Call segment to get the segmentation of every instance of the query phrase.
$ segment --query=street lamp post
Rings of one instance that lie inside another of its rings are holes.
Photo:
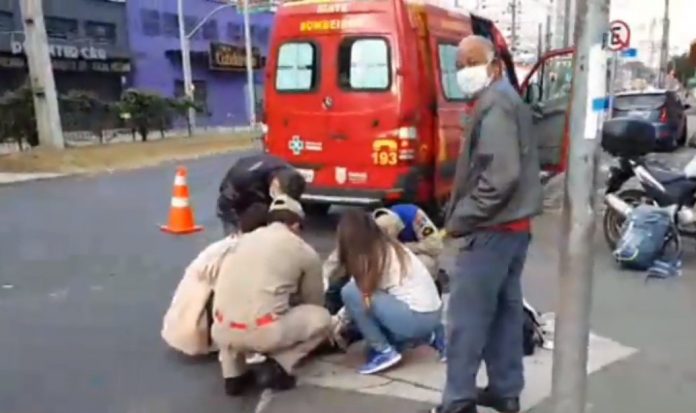
[[[250,28],[249,5],[249,0],[243,0],[243,17],[245,37],[245,51],[247,76],[248,98],[249,121],[250,127],[254,127],[256,123],[256,117],[254,77],[252,61],[251,37]]]
[[[177,6],[178,10],[179,33],[181,54],[184,86],[184,92],[186,97],[190,102],[194,102],[194,88],[192,78],[192,72],[190,54],[190,39],[186,32],[185,17],[183,7],[183,0],[178,0]],[[188,113],[188,119],[191,130],[195,130],[196,124],[196,117],[195,108],[189,106]]]
[[[190,101],[194,101],[194,87],[192,77],[192,73],[190,53],[190,41],[209,19],[222,10],[226,8],[237,7],[238,1],[243,1],[243,17],[245,37],[245,54],[249,101],[248,105],[250,126],[254,127],[256,123],[255,108],[255,94],[251,39],[249,8],[248,0],[237,0],[237,2],[230,1],[229,3],[221,5],[212,10],[193,27],[190,32],[186,32],[183,2],[185,0],[177,0],[178,11],[179,31],[184,87],[186,96]],[[195,108],[190,108],[188,112],[189,123],[193,129],[195,126]]]

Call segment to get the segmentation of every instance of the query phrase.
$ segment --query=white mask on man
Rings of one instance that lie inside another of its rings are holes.
[[[269,189],[269,194],[272,199],[274,199],[281,195],[282,193],[278,187],[276,186],[271,186]]]
[[[485,88],[490,85],[492,78],[488,73],[488,63],[475,66],[467,67],[460,69],[457,73],[457,82],[459,87],[463,94],[465,99],[474,99]]]

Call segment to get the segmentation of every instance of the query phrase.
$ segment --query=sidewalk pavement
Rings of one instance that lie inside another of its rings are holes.
[[[352,347],[347,354],[326,356],[309,363],[299,371],[300,383],[310,385],[373,395],[391,396],[435,405],[439,403],[444,386],[445,376],[445,364],[439,361],[436,354],[431,348],[421,347],[405,354],[404,361],[397,367],[378,375],[364,376],[357,373],[357,369],[364,360],[363,347],[360,343]],[[521,398],[522,406],[525,411],[535,406],[551,395],[552,350],[539,349],[535,355],[525,358],[525,371],[526,385]],[[588,375],[596,372],[608,365],[633,355],[638,350],[623,345],[611,339],[592,334],[590,340],[588,370]],[[482,367],[478,377],[479,386],[485,387],[486,379],[485,368]]]
[[[357,343],[347,354],[325,356],[306,365],[299,372],[300,382],[307,385],[350,391],[366,394],[397,397],[430,404],[438,404],[443,390],[445,378],[445,364],[439,362],[435,352],[426,346],[407,353],[399,366],[378,375],[363,376],[355,372],[363,360],[362,345]],[[553,307],[556,283],[548,281],[556,271],[555,249],[551,252],[549,248],[558,234],[556,230],[560,216],[557,212],[549,212],[535,222],[535,241],[531,246],[525,273],[524,285],[527,297],[539,312]],[[538,349],[535,355],[525,358],[525,373],[526,385],[521,398],[523,410],[526,411],[536,406],[551,395],[552,350]],[[597,334],[591,334],[589,348],[588,375],[598,371],[609,365],[634,355],[638,350]],[[553,338],[553,313],[543,314],[543,320],[549,320],[544,329],[550,334],[546,337]],[[446,269],[452,265],[452,252],[444,251],[441,265]],[[478,378],[479,385],[485,386],[486,380],[485,369],[482,365]],[[445,307],[448,298],[445,294]]]

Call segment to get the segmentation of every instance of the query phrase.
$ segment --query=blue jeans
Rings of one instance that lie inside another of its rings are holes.
[[[393,296],[383,292],[374,292],[370,308],[366,308],[363,300],[363,296],[353,280],[341,289],[341,294],[346,311],[357,327],[370,347],[374,350],[380,352],[392,347],[397,349],[427,343],[433,332],[442,327],[440,310],[424,313],[415,312],[404,303]]]
[[[454,273],[450,275],[450,298],[448,312],[448,335],[446,384],[442,404],[443,411],[456,411],[457,407],[477,400],[476,377],[482,358],[486,364],[490,391],[498,397],[518,397],[524,387],[523,366],[523,300],[521,284],[521,277],[531,236],[527,233],[491,232],[476,232],[476,233],[455,240],[458,250]]]

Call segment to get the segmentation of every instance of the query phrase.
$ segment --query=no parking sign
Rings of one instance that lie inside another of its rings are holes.
[[[629,25],[624,21],[620,20],[616,20],[610,23],[610,27],[609,36],[607,44],[609,50],[617,52],[630,48],[631,32]]]

